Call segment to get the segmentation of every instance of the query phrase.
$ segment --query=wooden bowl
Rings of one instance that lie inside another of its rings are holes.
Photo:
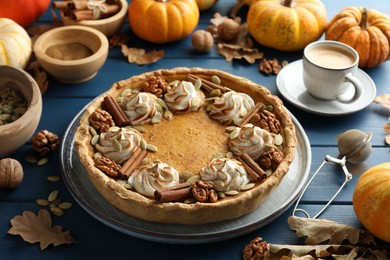
[[[108,37],[112,36],[120,30],[123,25],[125,21],[128,9],[128,4],[127,0],[119,0],[120,8],[119,12],[112,16],[104,19],[94,20],[85,20],[79,21],[69,18],[71,17],[64,16],[62,12],[61,13],[62,20],[65,25],[80,25],[85,26],[96,29],[103,33]]]
[[[14,121],[9,123],[0,125],[0,158],[10,155],[27,142],[35,132],[41,117],[42,107],[42,99],[40,90],[35,80],[27,73],[23,70],[15,67],[4,65],[0,65],[0,94],[6,89],[11,89],[21,94],[24,98],[27,105],[26,110],[21,117]]]
[[[108,53],[109,44],[106,36],[98,30],[84,26],[78,26],[66,26],[60,27],[50,30],[39,36],[34,44],[33,49],[36,57],[42,68],[57,80],[63,83],[71,84],[84,82],[93,78],[106,61]]]

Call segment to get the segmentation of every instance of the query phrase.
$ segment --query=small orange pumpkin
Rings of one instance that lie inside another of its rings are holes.
[[[197,26],[199,19],[199,9],[196,0],[132,0],[129,5],[128,14],[130,25],[134,33],[142,39],[155,43],[166,43],[176,41],[187,37]]]
[[[31,24],[39,19],[42,14],[46,11],[49,6],[51,0],[25,0],[21,1],[9,0],[0,0],[0,17],[8,18],[14,21],[23,27],[27,27]]]
[[[218,0],[196,0],[198,6],[200,11],[204,11],[210,8],[218,2]]]
[[[344,9],[340,12],[328,23],[326,31],[325,30],[326,39],[331,40],[339,41],[349,45],[357,51],[360,57],[359,67],[366,68],[375,67],[390,58],[390,17],[387,16],[375,10],[362,7],[350,7]]]
[[[367,170],[359,179],[356,185],[353,196],[353,206],[356,214],[359,220],[367,230],[377,237],[387,242],[390,242],[390,166],[390,162],[386,162],[375,166]]]
[[[320,38],[324,31],[327,21],[327,14],[325,6],[320,0],[253,0],[250,6],[247,17],[248,30],[258,43],[268,47],[283,51],[293,51],[302,50],[308,44]]]

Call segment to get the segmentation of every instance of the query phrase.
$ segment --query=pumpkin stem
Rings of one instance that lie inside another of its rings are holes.
[[[360,26],[362,30],[366,30],[366,29],[368,26],[368,10],[365,6],[362,10],[362,16],[359,26]]]
[[[282,0],[282,5],[287,7],[291,7],[292,1],[293,0],[284,0],[283,2]]]

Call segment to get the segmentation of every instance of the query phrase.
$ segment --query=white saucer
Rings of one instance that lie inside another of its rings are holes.
[[[365,108],[372,102],[376,95],[376,87],[374,81],[365,72],[360,69],[357,70],[356,77],[361,81],[363,89],[360,97],[355,101],[348,104],[337,102],[339,101],[324,101],[315,98],[308,93],[304,85],[302,75],[302,59],[289,64],[278,73],[276,80],[277,87],[282,96],[295,106],[309,112],[322,115],[343,115],[355,112]],[[351,88],[343,95],[353,95],[353,88],[351,84]]]

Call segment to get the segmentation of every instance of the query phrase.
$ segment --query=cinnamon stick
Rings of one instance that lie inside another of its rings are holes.
[[[166,187],[159,189],[154,192],[155,201],[160,203],[169,202],[180,201],[190,196],[191,196],[191,184],[186,182],[185,183],[181,183],[170,187]]]
[[[71,1],[53,1],[52,4],[52,8],[56,10],[69,9],[75,8],[74,7],[74,3]]]
[[[256,105],[243,117],[238,125],[240,127],[248,123],[255,114],[258,113],[263,104],[261,103],[256,103]]]
[[[266,177],[266,173],[247,153],[243,152],[240,157],[236,158],[244,165],[244,167],[247,171],[255,180],[256,181],[260,181]],[[249,171],[246,169],[250,169]]]
[[[88,20],[101,19],[109,17],[115,14],[119,11],[120,8],[119,5],[115,4],[111,5],[105,4],[103,2],[102,7],[103,7],[107,10],[105,12],[101,11],[99,17],[94,19],[93,10],[89,9],[77,9],[72,11],[72,18],[79,21],[82,20]]]
[[[141,148],[137,147],[133,153],[132,155],[121,168],[120,171],[122,175],[129,177],[136,168],[141,164],[143,160],[147,155],[148,154],[147,150],[142,150]]]
[[[196,76],[192,74],[189,74],[187,77],[193,84],[196,80],[200,79],[202,83],[202,88],[203,88],[208,92],[210,92],[215,89],[218,89],[222,92],[220,93],[224,93],[227,91],[226,87],[222,86],[219,85],[207,80]]]
[[[103,103],[104,109],[105,109],[110,113],[114,120],[117,126],[121,126],[119,127],[125,126],[130,124],[130,120],[129,119],[117,102],[116,102],[114,98],[110,96],[106,96],[103,101]]]

